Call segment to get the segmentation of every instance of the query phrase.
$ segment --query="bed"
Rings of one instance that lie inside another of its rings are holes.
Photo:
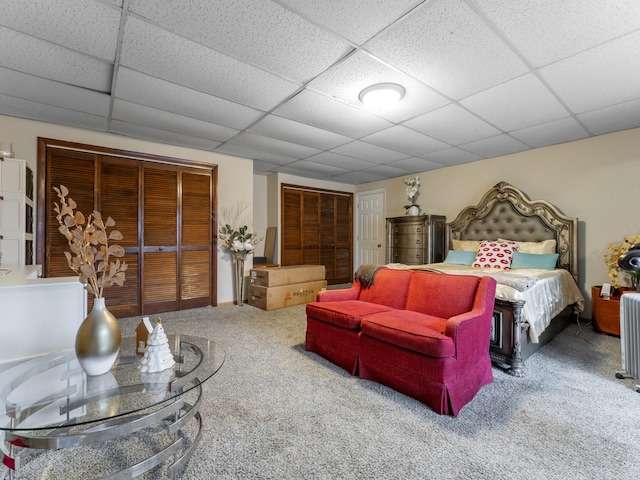
[[[538,200],[532,201],[519,189],[505,182],[500,182],[487,192],[477,205],[464,208],[453,221],[447,224],[447,238],[445,243],[449,250],[472,250],[480,241],[511,240],[535,249],[542,245],[553,248],[558,255],[555,267],[550,270],[528,269],[499,270],[447,263],[405,266],[414,269],[426,269],[455,274],[492,275],[498,282],[491,335],[490,354],[493,362],[515,376],[522,377],[525,373],[525,360],[562,330],[572,321],[577,321],[584,306],[584,299],[578,287],[578,257],[577,218],[567,216],[549,202]],[[391,264],[397,268],[404,268],[397,264]]]

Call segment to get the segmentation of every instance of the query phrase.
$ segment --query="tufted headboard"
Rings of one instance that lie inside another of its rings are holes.
[[[577,217],[569,217],[563,214],[554,206],[548,202],[540,200],[532,201],[519,189],[505,182],[500,182],[487,192],[477,205],[464,208],[453,221],[447,224],[447,244],[451,246],[451,239],[470,240],[494,240],[498,238],[534,242],[550,239],[557,240],[558,266],[568,270],[573,276],[578,281]]]

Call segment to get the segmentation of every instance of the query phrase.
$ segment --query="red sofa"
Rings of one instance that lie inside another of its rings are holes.
[[[489,351],[490,330],[496,286],[494,278],[443,274],[434,272],[381,268],[375,275],[372,285],[365,287],[357,279],[349,289],[321,291],[317,297],[317,301],[306,304],[307,326],[305,349],[329,360],[354,375],[383,384],[423,402],[440,414],[456,415],[472,399],[482,386],[493,381]]]

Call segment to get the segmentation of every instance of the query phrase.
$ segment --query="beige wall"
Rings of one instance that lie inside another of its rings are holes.
[[[188,148],[173,146],[121,136],[33,121],[0,115],[0,141],[13,143],[14,157],[27,160],[36,172],[37,154],[37,137],[43,137],[139,152],[166,156],[218,165],[218,186],[217,195],[219,212],[235,208],[239,205],[247,205],[249,209],[248,214],[252,217],[253,197],[253,161],[245,159]],[[233,289],[233,273],[231,256],[222,247],[218,247],[218,303],[232,302],[234,298]],[[250,268],[250,261],[245,268]]]
[[[621,242],[624,236],[640,233],[640,129],[633,129],[501,157],[420,173],[421,187],[418,203],[426,213],[446,215],[449,222],[466,206],[476,204],[487,190],[500,181],[505,181],[523,190],[530,198],[547,200],[569,215],[579,217],[579,261],[580,287],[587,300],[585,316],[590,319],[590,287],[608,281],[607,271],[602,256],[609,242]],[[386,191],[386,216],[404,215],[404,206],[407,201],[402,178],[359,185],[356,192],[361,192],[382,188]]]

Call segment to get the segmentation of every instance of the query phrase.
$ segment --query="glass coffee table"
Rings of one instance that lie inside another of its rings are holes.
[[[33,449],[57,449],[86,446],[99,442],[106,444],[115,441],[120,445],[129,440],[135,448],[137,434],[144,437],[145,450],[149,443],[155,446],[140,462],[137,457],[133,464],[122,465],[121,459],[114,463],[115,471],[96,473],[98,478],[132,478],[167,462],[167,475],[174,477],[187,462],[199,442],[202,430],[202,419],[199,411],[202,399],[203,383],[212,377],[222,366],[225,356],[223,349],[213,341],[199,337],[183,335],[168,335],[169,345],[176,362],[174,367],[159,373],[141,373],[138,367],[141,357],[135,354],[135,337],[123,337],[118,360],[110,372],[96,377],[87,376],[80,367],[73,349],[14,363],[0,367],[0,439],[4,436],[5,447],[1,453],[0,479],[14,476]]]

